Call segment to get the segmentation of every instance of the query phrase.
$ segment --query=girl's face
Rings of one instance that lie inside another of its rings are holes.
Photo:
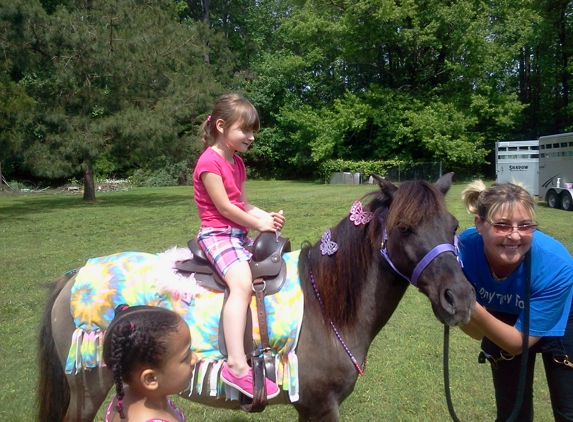
[[[217,127],[221,135],[220,140],[221,146],[234,152],[239,152],[244,153],[254,140],[254,133],[252,130],[244,131],[238,122],[227,128],[223,128],[223,121],[219,120],[217,123]]]
[[[166,395],[172,394],[176,394],[187,389],[189,386],[193,373],[194,366],[197,360],[197,355],[191,351],[191,339],[189,326],[181,319],[178,331],[170,335],[168,341],[169,347],[167,360],[163,366],[156,370],[156,375],[159,379],[159,384]]]
[[[520,265],[524,258],[527,251],[530,249],[533,237],[533,230],[526,226],[536,224],[533,220],[531,215],[525,207],[520,203],[516,203],[511,205],[507,204],[502,206],[491,216],[491,220],[483,219],[477,215],[475,218],[475,224],[484,241],[484,250],[488,263],[495,274],[500,277],[504,277],[508,275]],[[500,224],[512,226],[509,232],[509,227],[495,226]]]

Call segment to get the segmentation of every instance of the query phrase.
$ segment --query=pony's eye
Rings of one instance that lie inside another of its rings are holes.
[[[403,235],[408,235],[412,234],[413,231],[411,226],[407,225],[403,225],[401,224],[397,226],[399,227],[398,228],[402,234]]]

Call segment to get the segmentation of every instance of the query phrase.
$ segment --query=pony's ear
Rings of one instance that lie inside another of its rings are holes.
[[[381,189],[381,190],[388,198],[392,198],[394,193],[398,188],[392,183],[388,180],[380,176],[375,174],[371,174],[371,175],[376,181]]]
[[[444,196],[448,192],[451,186],[454,174],[455,173],[451,172],[444,175],[436,182],[435,186]]]

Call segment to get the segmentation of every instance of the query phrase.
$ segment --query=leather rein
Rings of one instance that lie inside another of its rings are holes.
[[[517,395],[512,412],[506,422],[513,422],[518,418],[523,402],[527,372],[527,367],[529,351],[530,304],[531,288],[531,250],[526,253],[525,260],[526,277],[525,280],[525,298],[522,348],[520,373],[518,381],[518,388]],[[449,326],[444,324],[443,361],[444,386],[448,410],[451,417],[454,422],[460,422],[454,409],[451,397],[449,377]]]

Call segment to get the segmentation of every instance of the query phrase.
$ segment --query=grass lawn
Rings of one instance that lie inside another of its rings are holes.
[[[139,188],[127,191],[97,193],[97,203],[83,203],[77,194],[29,194],[18,196],[0,195],[0,355],[0,420],[4,422],[34,421],[35,384],[37,377],[36,349],[38,325],[47,295],[46,283],[83,264],[88,258],[132,250],[155,253],[176,245],[182,247],[196,234],[199,224],[190,186],[167,188]],[[374,341],[369,353],[366,375],[358,380],[354,393],[341,406],[341,421],[450,421],[443,390],[442,359],[442,327],[434,317],[427,298],[411,287],[391,320]],[[284,210],[287,220],[283,235],[290,238],[294,249],[298,249],[303,241],[317,242],[324,231],[346,216],[354,200],[372,190],[372,186],[325,185],[282,181],[251,181],[247,183],[250,202],[268,211]],[[479,344],[465,336],[457,329],[451,329],[450,361],[452,395],[457,413],[461,421],[494,420],[494,401],[488,365],[477,365]],[[206,408],[177,398],[189,421],[296,421],[296,413],[291,406],[271,406],[261,414],[250,414]],[[573,213],[551,209],[542,204],[537,211],[540,228],[573,250]],[[539,359],[535,392],[536,421],[552,420],[543,370]],[[464,210],[460,195],[464,185],[453,185],[447,197],[450,211],[460,220],[460,230],[470,226],[474,220]]]

